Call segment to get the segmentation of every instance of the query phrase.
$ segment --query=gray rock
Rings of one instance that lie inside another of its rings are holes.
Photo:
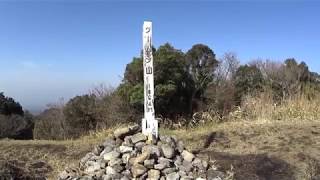
[[[187,173],[189,177],[190,176],[197,177],[195,176],[194,176],[193,172],[189,172]]]
[[[77,169],[73,168],[67,167],[65,170],[60,173],[59,172],[58,179],[61,180],[69,180],[69,179],[78,177],[79,174]]]
[[[205,169],[206,170],[207,170],[209,166],[207,161],[202,160],[202,165]]]
[[[110,159],[108,163],[109,166],[119,165],[122,164],[122,159],[116,158],[112,158],[114,159]]]
[[[192,163],[185,160],[184,160],[182,164],[182,165],[179,166],[179,169],[183,171],[188,172],[192,171],[193,165],[192,167]]]
[[[77,179],[81,180],[92,180],[94,179],[90,176],[83,176]]]
[[[129,160],[130,165],[131,164],[135,164],[142,163],[147,159],[149,158],[150,154],[150,152],[146,151],[144,151],[144,152],[140,154],[136,157]]]
[[[126,176],[123,176],[123,178],[122,176],[120,180],[130,180],[130,178]]]
[[[189,161],[187,162],[192,162],[192,160],[193,160],[195,156],[191,153],[185,150],[183,150],[183,152],[181,154],[184,160]]]
[[[100,165],[101,168],[105,168],[107,164],[107,162],[105,160],[101,159],[97,161]]]
[[[122,177],[121,174],[117,173],[115,174],[107,174],[102,177],[103,180],[111,180],[120,179]]]
[[[129,163],[129,160],[131,157],[130,153],[126,153],[122,155],[122,162],[125,164]]]
[[[162,174],[163,173],[166,175],[170,174],[176,171],[176,169],[174,168],[166,168],[162,170]]]
[[[311,179],[314,180],[320,180],[320,175],[316,175]]]
[[[178,142],[177,140],[177,146],[176,147],[179,153],[182,153],[184,149],[184,145],[183,141],[179,140]]]
[[[156,180],[160,179],[160,171],[159,170],[151,169],[148,171],[148,179],[152,180]]]
[[[94,162],[92,163],[88,166],[85,168],[84,172],[88,174],[92,174],[97,171],[100,170],[101,167],[99,162]]]
[[[108,138],[104,141],[103,146],[95,146],[92,152],[87,154],[80,162],[80,167],[79,171],[70,172],[66,170],[59,174],[59,179],[62,180],[89,179],[87,178],[95,179],[112,180],[116,179],[125,180],[131,179],[142,180],[163,180],[167,179],[171,180],[180,179],[186,180],[199,178],[200,179],[222,180],[225,176],[224,172],[216,171],[211,165],[209,170],[207,170],[209,166],[207,161],[202,160],[186,150],[182,142],[173,137],[167,136],[160,136],[160,139],[153,142],[146,141],[147,137],[141,133],[136,133],[136,128],[123,128],[114,132],[114,136]]]
[[[104,173],[105,175],[105,170],[103,169],[99,169],[101,170],[96,171],[94,175],[95,179],[97,179],[98,177],[98,179],[103,177]]]
[[[119,148],[120,153],[124,154],[122,153],[128,153],[133,151],[133,148],[128,146],[123,146],[123,145],[119,147]]]
[[[96,155],[99,156],[102,151],[104,150],[104,146],[96,145],[98,146],[94,146],[94,148],[92,152]]]
[[[181,178],[182,177],[187,176],[187,173],[185,171],[179,170],[178,172]]]
[[[205,178],[199,177],[197,178],[195,179],[197,180],[207,180]]]
[[[116,143],[117,142],[113,139],[115,138],[110,137],[106,138],[106,139],[103,143],[104,148],[105,147],[110,146],[111,147],[115,147]]]
[[[147,172],[145,173],[139,177],[139,180],[146,180],[148,176],[148,173]]]
[[[111,174],[107,174],[103,176],[102,179],[103,180],[112,180],[112,175]]]
[[[170,136],[162,135],[159,136],[160,141],[161,141],[168,144],[172,144],[174,141]]]
[[[117,158],[120,156],[120,153],[116,151],[112,151],[107,153],[106,152],[103,156],[103,159],[107,161],[111,161],[109,160]]]
[[[195,158],[192,163],[192,165],[196,167],[200,170],[204,170],[205,169],[203,165],[202,160],[198,158]]]
[[[117,164],[111,167],[114,169],[117,173],[119,173],[124,170],[124,167],[121,165]]]
[[[174,143],[177,143],[178,139],[175,135],[172,135],[171,138],[173,139]]]
[[[131,140],[132,136],[126,136],[124,139],[124,142],[121,144],[125,146],[133,147],[134,145]]]
[[[146,145],[145,142],[139,142],[134,145],[136,149],[136,150],[141,151],[142,151],[142,148]]]
[[[100,156],[104,156],[103,155],[110,152],[114,150],[114,146],[106,146],[102,152],[101,151]]]
[[[131,157],[134,157],[138,155],[138,151],[139,150],[135,149],[130,153]],[[140,150],[139,153],[141,152]]]
[[[109,166],[106,168],[106,174],[111,174],[109,175],[116,174],[117,174],[117,170],[116,172],[115,169]]]
[[[179,179],[182,180],[192,180],[195,179],[191,176],[183,176]]]
[[[140,164],[136,164],[132,166],[131,171],[134,178],[138,177],[144,174],[147,170],[143,165]]]
[[[117,138],[116,141],[116,145],[117,147],[121,146],[121,145],[123,142],[123,140]]]
[[[91,152],[89,153],[88,153],[84,156],[86,157],[83,157],[80,161],[80,168],[83,168],[87,162],[87,161],[95,159],[95,156],[94,158],[95,154]]]
[[[167,166],[165,167],[170,167],[173,161],[170,159],[165,158],[161,157],[160,157],[157,162],[160,164],[164,164]]]
[[[148,159],[144,161],[144,166],[149,169],[153,168],[155,163],[155,160],[153,159]]]
[[[164,168],[169,167],[165,164],[155,164],[154,167],[154,169],[159,170],[163,170]]]
[[[210,180],[218,180],[218,178],[222,179],[226,176],[225,175],[223,172],[211,169],[210,168],[207,172],[207,179]]]
[[[131,177],[131,173],[129,169],[127,169],[121,172],[121,175],[122,173],[125,177],[126,176],[130,178]]]
[[[177,167],[181,165],[182,165],[182,163],[183,161],[181,156],[176,156],[174,162],[175,166]]]
[[[123,176],[119,173],[115,174],[112,175],[113,180],[118,179],[119,179]]]
[[[139,130],[139,126],[138,125],[134,125],[134,126],[122,128],[116,129],[113,134],[115,134],[113,135],[117,138],[123,139],[126,136],[131,135],[135,133]]]
[[[160,157],[161,155],[160,148],[158,146],[154,145],[147,145],[142,148],[142,152],[147,151],[151,152],[150,153],[150,155],[152,155],[156,157]]]
[[[60,172],[58,175],[58,180],[65,180],[69,178],[69,177],[73,177],[69,175],[69,173],[64,170],[65,171]]]
[[[161,141],[158,141],[156,145],[159,147],[161,147],[162,144],[165,144]]]
[[[174,172],[172,173],[171,173],[166,176],[166,180],[179,180],[180,177],[178,173]]]
[[[133,135],[131,138],[132,143],[135,144],[139,142],[142,142],[147,140],[147,138],[144,134],[140,133],[136,133],[138,134]]]
[[[164,157],[169,158],[170,158],[170,159],[174,157],[175,153],[174,147],[173,149],[170,145],[166,144],[162,144],[161,147],[162,152],[164,156]]]

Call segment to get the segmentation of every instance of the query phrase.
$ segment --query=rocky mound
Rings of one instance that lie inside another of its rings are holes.
[[[59,176],[59,180],[76,179],[99,179],[108,180],[119,179],[123,180],[136,179],[160,180],[197,179],[219,180],[224,179],[224,173],[217,171],[215,167],[208,162],[201,159],[192,153],[186,150],[182,141],[178,140],[174,137],[160,135],[159,140],[148,141],[146,136],[139,132],[140,130],[139,126],[135,125],[130,127],[115,130],[112,137],[108,137],[102,144],[95,147],[94,150],[81,159],[78,169],[70,168],[66,168]]]

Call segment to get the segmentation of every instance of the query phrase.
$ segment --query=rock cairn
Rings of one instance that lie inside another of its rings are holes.
[[[216,170],[215,168],[206,161],[202,160],[192,153],[186,150],[182,141],[178,140],[174,137],[166,136],[160,136],[158,140],[148,141],[146,136],[139,132],[140,130],[139,125],[128,127],[115,130],[112,136],[107,138],[102,144],[95,147],[92,152],[90,152],[81,159],[78,170],[67,168],[59,174],[59,180],[80,179],[87,179],[112,180],[116,179],[125,180],[135,179],[148,180],[187,180],[196,179],[200,180],[204,179],[213,180],[220,180],[224,179],[224,173]]]

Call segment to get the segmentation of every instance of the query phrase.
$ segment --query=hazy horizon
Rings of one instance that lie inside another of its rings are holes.
[[[201,43],[208,45],[220,58],[225,52],[236,52],[242,64],[258,58],[282,61],[292,57],[307,63],[311,71],[320,72],[319,50],[320,44],[320,26],[318,22],[320,3],[311,1],[307,2],[296,1],[270,2],[251,2],[247,1],[225,2],[209,2],[205,1],[197,2],[153,2],[149,3],[141,1],[133,2],[71,2],[67,3],[60,1],[6,2],[1,1],[0,6],[0,68],[0,91],[20,102],[23,107],[33,112],[39,112],[45,108],[46,104],[58,102],[61,97],[66,101],[71,97],[85,93],[92,87],[101,83],[115,87],[120,83],[125,67],[134,57],[139,55],[142,44],[142,25],[144,20],[153,20],[153,44],[157,47],[167,42],[171,43],[174,47],[185,52],[194,44]]]

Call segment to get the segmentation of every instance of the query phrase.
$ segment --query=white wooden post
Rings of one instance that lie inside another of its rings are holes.
[[[148,21],[144,21],[143,28],[143,57],[144,79],[144,117],[142,120],[142,133],[150,137],[151,136],[158,137],[158,122],[155,118],[154,101],[154,72],[153,65],[152,44],[152,22]]]

